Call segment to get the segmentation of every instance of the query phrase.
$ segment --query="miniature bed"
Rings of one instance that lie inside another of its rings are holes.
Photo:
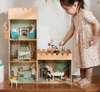
[[[23,60],[28,59],[30,60],[31,58],[30,52],[26,52],[18,51],[18,59],[25,59]]]

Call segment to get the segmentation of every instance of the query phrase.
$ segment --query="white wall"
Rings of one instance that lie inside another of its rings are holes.
[[[7,16],[8,15],[2,12],[6,12],[7,13],[8,9],[8,8],[13,7],[34,7],[32,8],[38,7],[38,49],[46,49],[48,48],[47,43],[50,42],[51,39],[53,39],[55,44],[59,44],[60,41],[63,40],[64,37],[68,31],[70,27],[70,22],[71,16],[65,13],[65,12],[61,7],[59,2],[55,1],[52,4],[51,0],[48,0],[48,2],[43,1],[41,4],[40,0],[34,0],[36,1],[32,0],[2,0],[2,1],[0,0],[0,26],[3,25],[4,22],[7,21]],[[8,64],[7,57],[8,59],[7,50],[5,52],[5,48],[6,50],[8,46],[7,40],[4,39],[4,35],[3,28],[0,28],[0,43],[2,46],[2,48],[0,52],[0,58],[3,62],[3,63],[7,68],[5,70],[5,74],[8,74]],[[96,0],[85,0],[88,7],[89,5],[89,8],[88,9],[93,11],[94,12],[96,16],[99,20],[100,22],[99,14],[98,16],[99,12],[94,10],[100,8],[100,5],[99,5],[93,2],[96,2]],[[67,48],[65,49],[70,49],[73,54],[72,37],[65,46]],[[74,61],[73,63],[73,74],[75,74],[79,75],[79,71],[78,70],[74,68]],[[3,57],[5,54],[6,59]],[[95,8],[92,8],[93,7]],[[4,40],[1,40],[2,39]]]

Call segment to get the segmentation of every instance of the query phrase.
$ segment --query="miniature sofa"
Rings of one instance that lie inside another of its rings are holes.
[[[18,39],[18,31],[17,33],[16,29],[11,29],[11,39]]]
[[[35,39],[36,37],[36,30],[35,28],[33,33],[28,33],[28,38]]]

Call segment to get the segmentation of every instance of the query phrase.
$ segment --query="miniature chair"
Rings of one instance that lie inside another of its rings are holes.
[[[67,76],[67,75],[63,78],[65,79],[61,79],[60,82],[60,83],[65,82],[66,82]]]
[[[18,39],[18,31],[17,33],[16,29],[11,29],[11,39]]]
[[[33,33],[28,33],[28,38],[33,39],[37,38],[36,37],[36,30],[35,28]]]

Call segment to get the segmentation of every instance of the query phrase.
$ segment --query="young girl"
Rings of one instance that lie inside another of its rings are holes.
[[[85,85],[88,84],[92,82],[92,77],[93,67],[96,66],[100,65],[100,54],[99,50],[100,52],[99,45],[100,45],[99,40],[99,31],[100,33],[99,29],[100,29],[99,23],[96,18],[95,18],[91,12],[85,9],[84,8],[84,0],[60,0],[61,5],[62,7],[66,12],[67,13],[71,15],[72,15],[71,23],[71,27],[64,39],[59,43],[59,47],[60,46],[66,45],[65,44],[73,35],[73,54],[75,66],[76,68],[80,68],[80,77],[78,78],[73,79],[73,82],[78,82],[76,83],[81,84]],[[92,40],[93,44],[92,46],[91,42]]]

